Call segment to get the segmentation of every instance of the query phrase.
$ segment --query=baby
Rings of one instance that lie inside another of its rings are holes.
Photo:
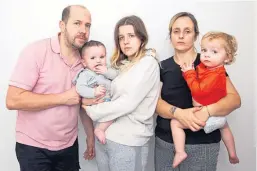
[[[76,76],[73,81],[76,86],[77,93],[84,98],[99,98],[104,96],[103,101],[111,101],[110,91],[111,85],[111,81],[118,75],[118,71],[112,68],[107,68],[106,63],[106,49],[103,43],[97,41],[91,40],[84,44],[80,52],[82,60],[82,63],[84,67]],[[106,140],[105,139],[105,130],[111,125],[112,121],[102,122],[97,125],[94,131],[95,135],[101,143],[105,144]]]

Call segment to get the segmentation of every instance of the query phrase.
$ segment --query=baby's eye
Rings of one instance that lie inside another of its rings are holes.
[[[201,52],[206,52],[206,49],[201,49]]]

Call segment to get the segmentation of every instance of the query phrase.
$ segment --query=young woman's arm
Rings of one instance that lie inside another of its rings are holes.
[[[102,122],[109,121],[125,115],[129,114],[134,111],[137,107],[147,95],[154,85],[155,83],[160,81],[159,74],[160,76],[158,64],[154,58],[150,57],[144,57],[139,63],[134,66],[130,72],[130,78],[122,85],[123,87],[121,95],[116,99],[109,102],[106,102],[95,105],[89,106],[81,105],[86,111],[93,121],[97,121]]]

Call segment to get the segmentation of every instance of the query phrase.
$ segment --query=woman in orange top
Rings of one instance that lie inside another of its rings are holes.
[[[215,103],[227,95],[226,86],[226,71],[224,67],[225,64],[230,64],[234,59],[235,53],[237,49],[237,44],[236,39],[232,36],[228,34],[221,32],[209,32],[203,36],[201,43],[201,54],[200,59],[201,63],[194,70],[194,64],[190,62],[181,65],[181,69],[183,73],[183,76],[186,81],[188,86],[191,91],[194,106],[206,106],[207,112],[208,110],[207,105]],[[218,117],[210,116],[209,111],[209,118],[206,123],[204,130],[207,134],[217,129],[221,128],[221,136],[224,143],[228,151],[230,163],[235,164],[239,162],[236,152],[234,139],[231,131],[226,121],[225,117]],[[187,156],[185,149],[185,137],[184,126],[174,118],[171,122],[172,134],[176,152],[173,163],[173,167],[177,167]]]

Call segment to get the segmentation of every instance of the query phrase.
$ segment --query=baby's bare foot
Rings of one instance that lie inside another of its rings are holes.
[[[106,142],[105,132],[102,130],[98,128],[97,127],[94,131],[94,133],[97,138],[100,142],[100,143],[105,144]]]

